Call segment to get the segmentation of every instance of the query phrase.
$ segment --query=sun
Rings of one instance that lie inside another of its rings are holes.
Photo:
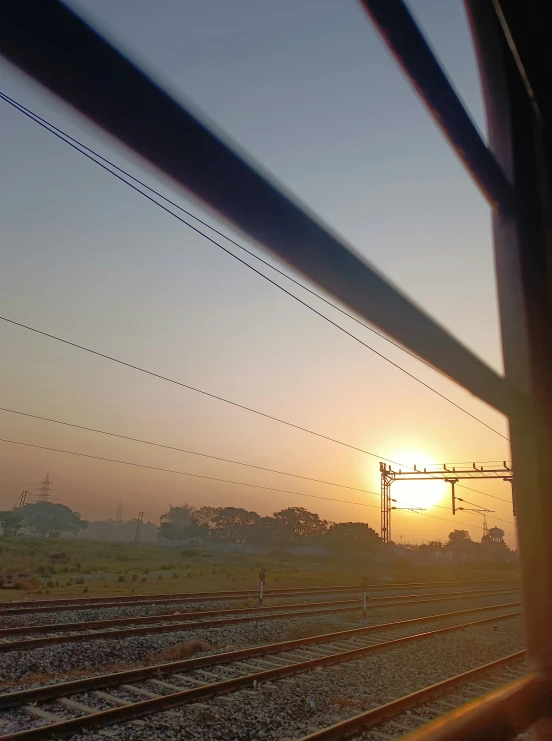
[[[416,508],[429,509],[440,503],[447,494],[447,483],[441,480],[402,481],[397,479],[391,486],[391,497],[395,500],[392,505],[398,508]],[[403,471],[408,470],[416,465],[418,470],[428,468],[428,473],[436,467],[436,462],[427,454],[402,451],[389,457],[404,464]],[[399,468],[392,464],[392,468]]]

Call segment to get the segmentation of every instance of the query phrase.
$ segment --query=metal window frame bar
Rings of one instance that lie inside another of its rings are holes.
[[[486,146],[469,115],[406,6],[402,0],[359,0],[366,11],[406,76],[426,105],[427,109],[493,209],[512,213],[514,206],[513,188],[492,153]]]
[[[468,706],[463,712],[463,739],[504,738],[551,709],[548,688],[545,700],[531,678],[537,676],[549,689],[552,666],[552,546],[545,528],[552,522],[552,471],[546,468],[552,443],[552,344],[549,334],[552,294],[543,231],[547,179],[537,176],[542,161],[540,133],[535,125],[534,110],[497,18],[492,0],[465,0],[471,20],[485,92],[491,147],[486,148],[461,103],[401,0],[361,0],[443,131],[495,211],[494,226],[497,273],[506,373],[504,380],[407,299],[319,221],[193,115],[174,100],[58,0],[6,0],[0,4],[0,53],[197,197],[262,246],[268,248],[336,298],[493,407],[509,416],[512,432],[512,457],[518,484],[518,517],[529,661],[533,673],[509,695],[512,709],[522,696],[535,712],[513,711],[515,723],[510,729],[500,722],[501,703],[494,699],[475,711]],[[431,728],[421,731],[418,739],[455,738],[452,726],[433,738]],[[536,732],[542,739],[546,723]],[[500,11],[501,0],[493,0]]]
[[[348,307],[500,412],[509,415],[525,405],[524,394],[515,388],[416,306],[279,186],[211,131],[186,107],[179,104],[69,9],[57,0],[5,0],[0,6],[0,53],[117,139],[170,177],[256,242],[273,252]]]
[[[444,715],[427,725],[404,736],[404,741],[465,741],[476,738],[488,741],[497,741],[501,739],[513,739],[549,711],[552,699],[552,684],[548,674],[532,672],[482,697]],[[476,736],[473,729],[477,729]]]

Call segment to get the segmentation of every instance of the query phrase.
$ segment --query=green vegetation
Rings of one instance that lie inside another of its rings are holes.
[[[379,566],[368,556],[348,557],[340,556],[330,557],[296,556],[291,554],[262,556],[237,553],[213,553],[191,548],[170,548],[162,544],[119,543],[63,538],[26,537],[17,539],[2,537],[0,541],[0,572],[25,572],[29,577],[17,583],[17,589],[0,589],[0,599],[20,599],[24,596],[46,595],[58,597],[78,596],[85,593],[91,596],[126,594],[142,594],[251,589],[258,589],[258,572],[261,567],[267,571],[267,588],[299,586],[359,585],[362,578],[368,574],[374,581],[383,576],[399,582],[485,580],[511,577],[515,568],[507,565],[499,569],[463,565],[415,566],[407,563],[401,558]]]
[[[87,528],[88,523],[82,520],[80,514],[62,504],[44,501],[45,502],[30,503],[15,511],[0,511],[0,522],[4,535],[14,537],[21,529],[25,528],[43,537],[57,537],[63,532],[76,533]]]

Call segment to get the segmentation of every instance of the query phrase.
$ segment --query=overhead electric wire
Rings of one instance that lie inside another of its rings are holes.
[[[70,141],[130,179],[213,232],[285,278],[357,323],[374,334],[424,365],[448,379],[452,380],[445,372],[429,363],[406,348],[364,322],[336,304],[297,280],[233,239],[158,191],[82,142],[61,129],[4,93],[0,92],[0,97],[24,114],[51,129],[51,133],[57,132],[62,137]]]
[[[129,441],[148,445],[172,451],[178,452],[242,466],[277,474],[284,475],[323,484],[346,489],[363,493],[373,494],[379,497],[381,493],[368,490],[306,476],[235,460],[194,451],[173,446],[102,430],[64,421],[32,414],[16,410],[0,407],[0,412],[5,412],[29,418],[65,426]]]
[[[515,522],[509,521],[493,516],[493,520],[494,520],[515,526]],[[432,504],[431,507],[443,509],[450,511],[450,507],[443,505],[436,504]],[[475,508],[480,506],[456,497],[457,501],[467,502],[465,503],[472,504]],[[483,514],[486,512],[491,512],[491,510],[484,510],[483,507],[481,512],[471,512],[471,514]],[[402,504],[406,504],[400,500],[391,500]],[[462,508],[457,508],[459,510],[463,510],[470,514],[470,511]]]
[[[126,172],[64,132],[5,94],[0,91],[0,98],[27,117],[58,138],[157,206],[231,256],[311,311],[390,364],[462,412],[509,442],[509,438],[404,368],[374,348],[292,293],[215,240],[179,216],[162,204],[99,161],[95,157],[99,158],[154,193],[178,208],[226,239],[274,270],[348,316],[355,318],[302,284],[271,265],[220,232],[175,204]],[[411,353],[405,350],[409,354],[435,370],[432,366]],[[85,149],[93,153],[94,157],[87,153]],[[375,332],[378,336],[383,337],[380,333]],[[364,322],[358,322],[364,326]]]
[[[398,462],[337,439],[309,429],[247,406],[162,375],[76,343],[0,315],[0,320],[40,335],[86,352],[145,374],[187,389],[249,412],[334,443],[339,445],[404,468],[412,468]],[[464,486],[464,488],[492,498],[499,499],[499,497]],[[500,500],[506,502],[509,500]]]
[[[379,505],[372,505],[367,503],[350,501],[327,497],[326,496],[309,494],[249,483],[181,471],[132,462],[124,461],[116,459],[73,451],[64,450],[47,446],[0,438],[0,442],[70,455],[95,460],[162,472],[186,476],[224,483],[258,489],[318,499],[379,509]]]
[[[502,463],[510,463],[507,461],[496,459],[497,460],[485,461],[477,461],[477,465],[484,465]],[[446,465],[454,466],[455,465],[468,465],[472,466],[475,461],[465,461],[461,462],[447,462]],[[442,466],[442,464],[428,464],[427,468],[428,467],[433,466],[433,467],[438,466]]]
[[[419,511],[412,507],[407,503],[400,500],[395,500],[397,503],[406,505],[407,509],[415,514],[459,525],[464,525],[467,527],[475,527],[484,530],[483,526],[472,523],[470,524],[456,520],[452,520],[448,518],[443,518],[435,515],[431,515],[424,512]],[[511,535],[516,537],[516,534],[505,530],[505,534]],[[400,512],[400,509],[396,510]]]

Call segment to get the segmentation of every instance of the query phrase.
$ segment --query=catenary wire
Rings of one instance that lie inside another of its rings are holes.
[[[464,525],[468,527],[475,527],[479,529],[484,530],[483,526],[472,523],[467,523],[460,521],[456,520],[452,520],[448,518],[443,518],[435,515],[431,515],[424,512],[418,511],[410,507],[409,504],[404,502],[400,500],[394,500],[400,504],[404,504],[408,510],[417,515],[439,520],[459,525]],[[512,532],[508,531],[504,531],[506,535],[516,536],[516,534]],[[400,512],[400,509],[396,510]]]
[[[504,519],[493,516],[493,520],[494,520],[515,526],[515,522],[504,520]],[[433,507],[450,511],[450,509],[448,506],[436,504],[432,504],[431,507]],[[457,501],[461,501],[466,503],[471,504],[475,507],[479,507],[479,505],[472,503],[458,497],[457,496]],[[470,514],[483,514],[487,511],[488,512],[492,512],[489,510],[484,510],[483,508],[481,512],[473,512]],[[405,502],[395,499],[391,500],[402,504],[406,504]],[[456,508],[461,510],[464,508]],[[464,511],[469,512],[468,509]]]
[[[57,129],[46,121],[5,94],[0,91],[0,98],[42,127],[106,171],[188,227],[263,278],[327,322],[417,382],[462,412],[504,439],[509,442],[509,438],[445,395],[381,353],[316,309],[289,291],[215,240],[150,196],[125,179],[82,149],[83,145],[76,146],[70,139],[76,142],[76,140]],[[302,287],[305,287],[298,281],[293,281]],[[152,193],[154,190],[146,186]],[[262,262],[272,267],[268,262]],[[109,161],[102,157],[103,161]],[[212,230],[220,234],[216,229]],[[116,168],[121,172],[121,168]],[[135,182],[140,182],[134,178]]]
[[[477,465],[485,465],[501,463],[510,463],[509,461],[502,459],[495,459],[497,460],[481,461],[477,461]],[[456,461],[451,462],[447,461],[446,466],[463,465],[472,465],[475,461],[464,461],[460,462]],[[442,466],[442,464],[428,464],[427,468],[428,467]]]
[[[393,460],[329,436],[323,434],[253,408],[225,398],[135,365],[68,340],[0,315],[0,320],[19,327],[69,346],[73,347],[131,369],[187,389],[230,405],[301,431],[381,460],[406,468],[410,467]],[[461,487],[501,501],[508,502],[508,500],[468,487]]]

